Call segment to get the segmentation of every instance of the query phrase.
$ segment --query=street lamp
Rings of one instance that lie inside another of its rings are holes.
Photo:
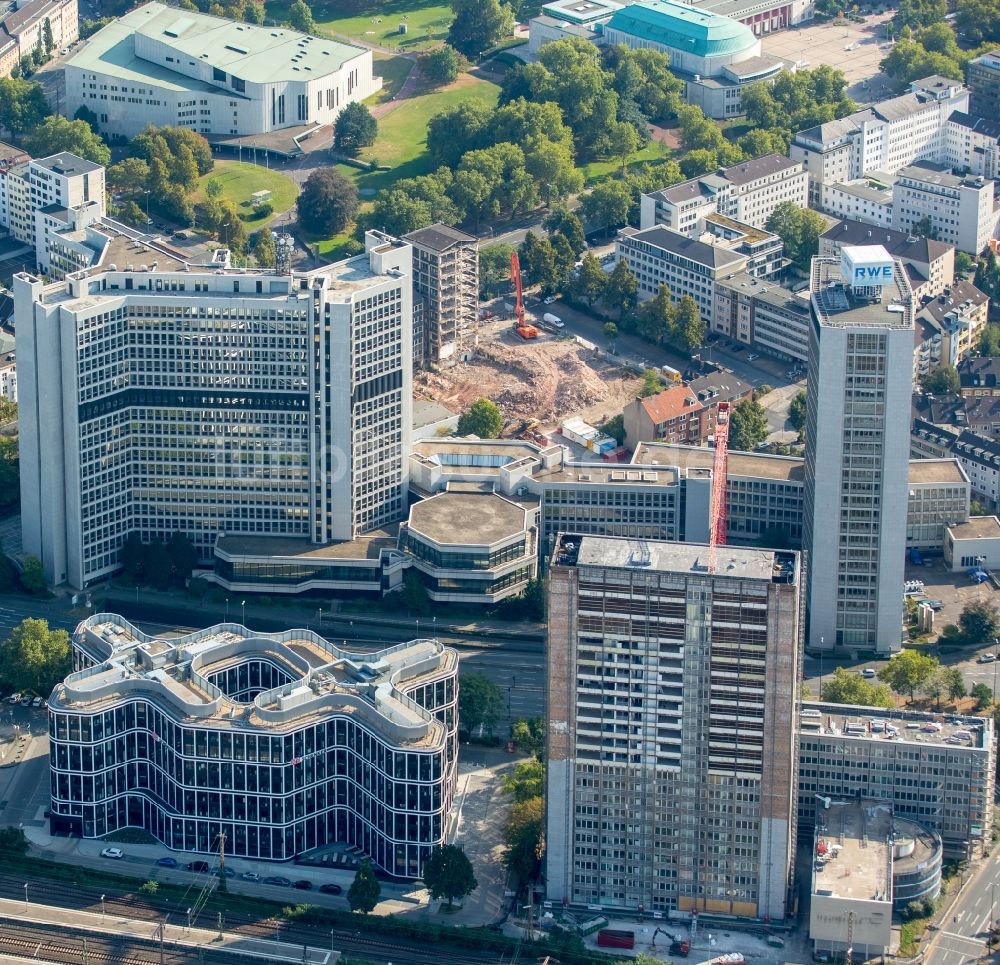
[[[246,625],[245,616],[245,607],[246,603],[245,599],[241,601],[241,622],[244,626]]]
[[[229,616],[229,600],[227,597],[225,600],[226,611],[225,618],[225,622],[229,623],[228,622]]]
[[[25,911],[28,912],[28,891],[29,885],[27,882],[23,885],[25,897]]]
[[[105,903],[105,893],[100,896],[101,903],[102,923],[104,923],[105,919],[106,910]]]
[[[149,196],[151,192],[148,188],[144,191],[145,197],[145,210],[147,222],[149,219]]]

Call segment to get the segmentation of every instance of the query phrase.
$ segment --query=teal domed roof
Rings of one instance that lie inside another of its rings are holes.
[[[742,52],[753,47],[757,41],[751,29],[740,22],[672,0],[639,0],[614,13],[604,29],[618,30],[652,42],[703,57],[709,57]]]

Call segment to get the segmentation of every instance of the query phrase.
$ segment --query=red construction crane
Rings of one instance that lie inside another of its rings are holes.
[[[515,286],[516,298],[515,312],[516,316],[514,327],[516,333],[526,340],[538,337],[539,331],[536,327],[525,322],[525,313],[523,297],[521,272],[518,253],[513,250],[510,255],[510,264],[511,278]]]
[[[727,517],[728,513],[727,502],[728,442],[730,407],[729,402],[718,403],[715,430],[715,449],[713,465],[709,549],[709,573],[715,573],[717,546],[726,544]]]

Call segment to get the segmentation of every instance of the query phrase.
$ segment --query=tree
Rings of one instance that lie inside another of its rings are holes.
[[[148,582],[158,589],[165,589],[171,583],[172,567],[171,559],[166,547],[161,540],[153,539],[146,548],[145,563],[145,572]]]
[[[16,437],[0,436],[0,508],[5,508],[16,505],[19,501],[20,493],[19,458],[18,442]]]
[[[608,341],[613,350],[614,343],[617,338],[619,333],[618,326],[613,322],[608,322],[603,325],[602,330],[605,337]]]
[[[321,168],[312,172],[305,182],[296,204],[299,222],[305,230],[324,237],[332,236],[346,229],[356,216],[360,203],[357,189],[353,182],[332,168]]]
[[[95,134],[88,123],[82,120],[70,120],[59,115],[49,116],[24,138],[24,146],[26,151],[36,157],[44,157],[65,151],[104,166],[109,165],[111,156],[110,150],[99,135]]]
[[[690,295],[683,295],[678,304],[677,309],[675,330],[680,347],[689,352],[693,352],[703,345],[706,333],[706,326],[700,315],[698,305]]]
[[[769,429],[764,409],[756,399],[747,399],[738,403],[731,411],[729,433],[729,446],[732,450],[750,452],[766,439],[769,433]]]
[[[789,406],[789,421],[793,428],[800,433],[804,431],[807,413],[807,396],[805,390],[800,390],[793,398]]]
[[[561,235],[566,241],[574,260],[587,248],[583,226],[580,218],[563,204],[556,205],[543,222],[543,226],[549,233],[550,239],[554,240],[556,235]]]
[[[439,85],[451,83],[456,79],[462,67],[462,57],[455,48],[448,44],[444,44],[440,47],[426,53],[420,58],[420,66],[423,76],[433,83]]]
[[[464,219],[464,213],[448,195],[454,181],[450,168],[441,167],[431,174],[396,182],[392,189],[380,192],[375,201],[371,217],[371,223],[390,233],[398,236],[436,222],[454,224]]]
[[[85,105],[80,105],[74,113],[73,120],[84,120],[94,131],[98,131],[98,117],[96,113]]]
[[[28,853],[29,844],[23,830],[18,827],[5,827],[0,830],[0,854],[18,857],[22,857]]]
[[[166,545],[166,550],[170,563],[172,580],[183,585],[190,576],[197,562],[197,550],[188,537],[179,531],[174,531]]]
[[[22,585],[29,593],[38,594],[44,591],[45,587],[44,573],[41,561],[37,556],[28,555],[23,558],[20,580]]]
[[[499,408],[491,400],[481,398],[470,406],[468,410],[459,417],[457,432],[460,436],[475,435],[482,439],[494,439],[498,437],[504,425],[504,418]]]
[[[544,794],[546,773],[545,766],[539,759],[534,758],[516,764],[513,772],[502,779],[501,786],[502,791],[512,797],[516,803],[520,803],[536,797],[540,797]],[[530,728],[527,721],[518,721],[515,726],[523,725],[522,732],[526,730],[528,743],[533,743]]]
[[[626,122],[616,122],[610,129],[607,134],[609,142],[609,152],[620,160],[622,173],[626,168],[628,159],[639,150],[642,145],[642,140],[639,133],[633,124]]]
[[[111,166],[107,171],[107,178],[110,185],[116,190],[134,197],[146,188],[150,178],[150,166],[143,158],[129,157]],[[221,184],[219,190],[221,194]]]
[[[514,17],[509,8],[497,0],[450,0],[455,16],[448,30],[447,43],[472,60],[514,32]]]
[[[676,328],[677,314],[668,285],[661,284],[653,298],[646,301],[638,308],[636,330],[641,337],[656,344],[660,344],[670,339]]]
[[[510,254],[514,249],[514,245],[504,244],[493,244],[479,248],[479,276],[481,293],[484,297],[493,294],[497,294],[502,283],[510,278]]]
[[[920,377],[920,384],[924,391],[930,394],[956,394],[960,392],[960,378],[956,369],[950,365],[940,365]]]
[[[593,307],[594,302],[602,298],[606,290],[608,276],[604,271],[599,260],[589,251],[584,254],[582,261],[571,282],[571,286],[574,296],[584,299],[589,309]]]
[[[976,710],[983,710],[989,707],[993,702],[993,693],[992,689],[988,684],[982,683],[976,683],[971,690],[970,695],[975,701],[975,706]]]
[[[356,154],[361,148],[371,146],[375,142],[378,132],[376,119],[363,103],[355,102],[347,105],[337,116],[334,127],[334,149],[349,155]]]
[[[69,635],[65,630],[50,629],[46,620],[28,618],[13,628],[10,634],[0,645],[0,659],[3,663],[3,674],[8,687],[41,695],[48,694],[54,686],[68,675],[72,669]]]
[[[937,233],[930,215],[925,215],[912,223],[910,233],[914,236],[927,238],[933,240],[937,238]]]
[[[490,733],[504,711],[504,701],[502,692],[496,684],[480,673],[473,672],[462,674],[460,680],[459,703],[459,720],[462,728],[471,734],[481,727],[485,733]]]
[[[894,20],[896,29],[901,30],[905,27],[916,29],[944,21],[948,11],[946,0],[900,0],[898,10]]]
[[[405,607],[412,614],[423,615],[431,612],[432,606],[427,590],[419,571],[410,568],[404,575],[401,593]]]
[[[366,914],[374,910],[380,899],[381,887],[372,867],[370,860],[366,858],[362,862],[356,873],[354,880],[348,890],[347,899],[352,912],[359,911]]]
[[[288,22],[292,29],[297,30],[303,33],[312,35],[316,33],[316,25],[310,6],[302,0],[296,0],[288,7]]]
[[[913,649],[906,649],[894,655],[887,664],[878,673],[878,678],[889,685],[895,693],[910,695],[908,700],[912,701],[917,691],[924,687],[939,665],[937,660]]]
[[[831,703],[890,708],[894,705],[889,687],[884,684],[874,684],[865,679],[859,674],[838,666],[832,676],[824,680],[821,690],[821,698],[824,702]]]
[[[1000,356],[1000,325],[992,324],[987,324],[982,329],[978,346],[978,350],[982,356],[993,357]]]
[[[519,719],[511,725],[511,739],[519,750],[538,756],[543,753],[545,742],[545,722],[543,718],[538,717],[531,719]],[[543,782],[538,785],[538,789],[535,793],[542,794],[544,790],[544,770],[543,773]],[[516,765],[515,771],[520,765]]]
[[[207,180],[205,184],[205,193],[210,199],[217,200],[222,196],[224,190],[221,182],[218,178],[214,177]]]
[[[663,390],[663,383],[659,372],[655,369],[651,368],[646,368],[643,374],[643,380],[638,395],[639,398],[647,398],[658,393]]]
[[[467,151],[478,149],[497,142],[497,138],[491,135],[487,129],[493,116],[493,108],[480,98],[472,98],[435,114],[429,118],[427,139],[428,151],[433,163],[454,169]]]
[[[434,848],[424,863],[421,876],[433,900],[445,898],[450,908],[455,899],[462,899],[476,889],[478,885],[471,863],[461,848],[450,844],[446,844]]]
[[[956,11],[956,27],[966,41],[977,46],[984,43],[1000,44],[1000,11],[992,0],[958,0]]]
[[[43,41],[45,53],[50,54],[54,46],[54,39],[50,19],[45,16],[43,23]]]
[[[825,229],[826,223],[818,213],[809,209],[801,209],[792,202],[782,202],[776,206],[766,224],[767,230],[779,235],[784,242],[786,255],[805,271],[809,270],[812,257],[817,253],[819,236]]]
[[[244,253],[248,245],[249,239],[244,222],[240,217],[238,209],[232,201],[226,200],[218,203],[218,208],[221,219],[218,229],[219,237],[228,248],[238,253]],[[170,190],[166,194],[170,196]]]
[[[963,251],[956,250],[954,265],[955,274],[963,278],[972,272],[976,267],[976,262],[970,255]]]
[[[119,562],[125,571],[137,585],[144,582],[146,571],[146,549],[139,533],[131,532],[126,537],[119,552]]]
[[[522,881],[533,878],[537,871],[544,849],[544,803],[541,795],[516,803],[512,806],[510,818],[505,833],[506,852],[504,856],[505,863],[510,870],[519,876]]]
[[[615,180],[606,180],[599,183],[588,193],[580,198],[580,209],[587,222],[599,226],[608,231],[627,222],[632,200],[631,190],[626,182]]]
[[[942,667],[938,674],[941,679],[943,691],[951,700],[957,700],[967,696],[967,689],[964,678],[960,669],[956,667]]]
[[[607,279],[603,301],[610,308],[617,309],[620,322],[624,319],[625,315],[633,309],[637,302],[638,294],[638,281],[636,277],[630,270],[626,261],[622,259],[617,262],[614,269]]]
[[[965,642],[969,645],[978,645],[995,639],[1000,633],[1000,617],[995,606],[987,601],[983,600],[975,600],[965,605],[959,618],[959,625]]]

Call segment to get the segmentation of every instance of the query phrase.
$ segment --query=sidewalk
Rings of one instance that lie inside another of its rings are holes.
[[[7,899],[0,899],[0,918],[7,921],[29,924],[50,924],[58,928],[69,927],[93,933],[97,937],[108,935],[121,936],[162,945],[173,949],[190,950],[201,948],[247,954],[273,961],[284,961],[320,965],[335,962],[342,956],[337,951],[268,940],[255,939],[197,927],[188,929],[185,923],[164,925],[162,937],[159,924],[154,924],[148,920],[132,920],[113,914],[106,915]]]

